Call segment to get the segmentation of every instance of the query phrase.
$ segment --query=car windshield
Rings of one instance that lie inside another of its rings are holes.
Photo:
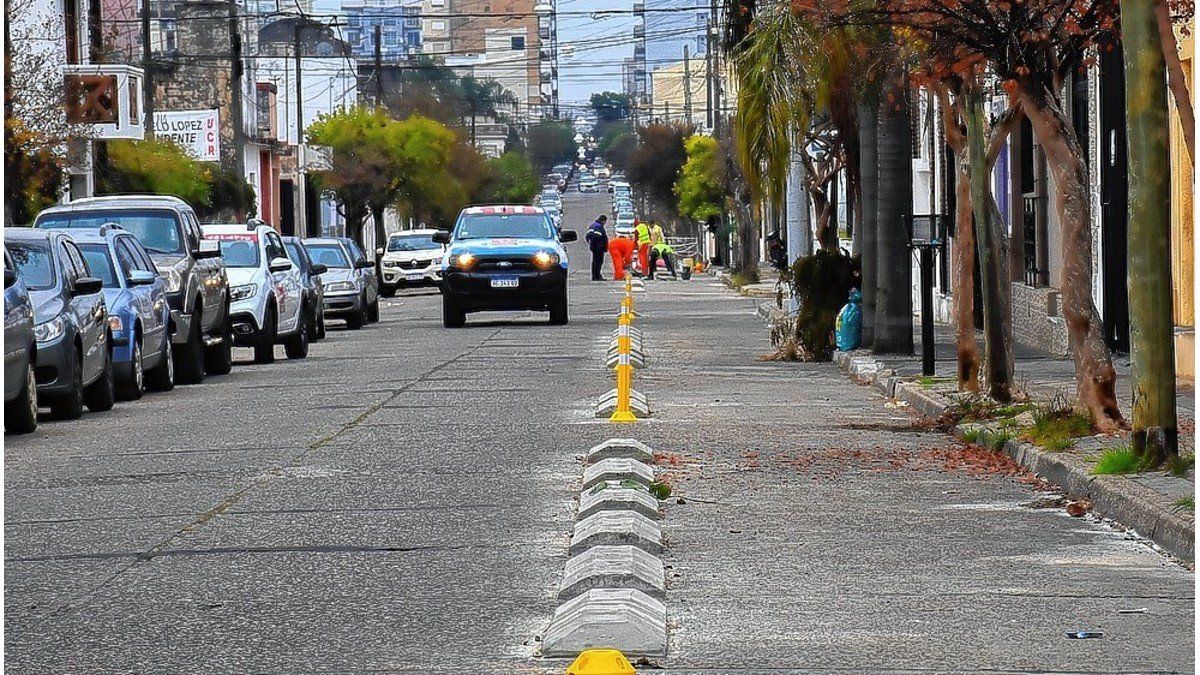
[[[42,244],[20,242],[22,243],[10,243],[6,246],[13,260],[20,278],[28,290],[39,290],[52,288],[55,283],[55,274],[48,247]]]
[[[120,286],[108,246],[104,244],[80,244],[80,248],[91,276],[101,279],[105,288],[119,288]]]
[[[540,214],[475,214],[462,217],[456,229],[456,239],[516,238],[551,238],[550,229],[545,216]]]
[[[421,235],[412,235],[394,236],[389,239],[387,250],[389,252],[415,251],[441,248],[439,244],[433,242],[432,235],[426,234]]]
[[[98,211],[67,212],[44,214],[37,219],[38,228],[65,229],[96,229],[107,223],[116,223],[136,236],[146,249],[153,254],[184,254],[182,237],[178,220],[173,211],[141,209],[121,210],[106,209]]]
[[[254,268],[260,266],[260,248],[257,237],[226,237],[217,236],[208,238],[218,240],[222,259],[227,267],[236,268]]]
[[[350,262],[341,246],[336,244],[306,244],[309,255],[313,263],[322,264],[331,269],[336,268],[341,268],[346,269],[350,268]]]

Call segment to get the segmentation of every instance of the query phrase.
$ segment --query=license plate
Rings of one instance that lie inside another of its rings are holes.
[[[425,273],[408,273],[406,276],[407,279],[412,280],[419,279],[423,277]]]
[[[515,278],[492,278],[489,285],[493,288],[517,288],[519,285],[519,279]]]

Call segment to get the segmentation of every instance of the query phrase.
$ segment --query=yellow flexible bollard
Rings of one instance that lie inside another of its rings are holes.
[[[628,326],[632,324],[634,315],[631,306],[622,301],[618,318],[618,326]]]
[[[636,671],[620,650],[610,649],[589,649],[581,653],[567,670],[567,675],[636,675]]]
[[[631,336],[628,324],[619,324],[617,340],[618,353],[631,353],[632,343]]]

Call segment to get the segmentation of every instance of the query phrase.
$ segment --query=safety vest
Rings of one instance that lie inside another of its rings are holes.
[[[664,234],[663,229],[660,224],[655,223],[651,228],[650,234],[651,236],[651,241],[656,244],[664,242]]]
[[[639,245],[644,244],[649,244],[651,239],[649,228],[643,223],[639,223],[636,227],[637,240]]]

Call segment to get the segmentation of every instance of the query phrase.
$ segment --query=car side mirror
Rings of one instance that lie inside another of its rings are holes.
[[[159,278],[157,274],[144,270],[131,270],[127,278],[129,285],[151,285]]]
[[[101,279],[89,276],[81,276],[74,281],[71,287],[72,292],[77,295],[88,295],[100,292],[103,287],[103,283]]]
[[[362,258],[355,262],[354,267],[357,269],[371,269],[375,267],[375,263],[371,260],[366,258]]]
[[[451,240],[451,235],[450,231],[440,230],[432,235],[432,241],[441,244],[449,244]]]
[[[293,269],[293,265],[289,258],[282,257],[277,257],[271,260],[268,268],[270,272],[286,272]]]
[[[16,283],[17,279],[17,275],[15,270],[9,268],[5,268],[4,273],[4,286],[6,289],[10,287]]]
[[[200,241],[196,254],[196,258],[203,259],[215,258],[220,257],[220,246],[218,241],[214,240],[205,239]]]
[[[311,266],[311,273],[314,275],[320,275],[326,273],[328,269],[327,265],[319,263],[313,263]]]
[[[380,247],[377,247],[375,251],[377,256],[383,256],[385,251],[384,252],[384,248]]]
[[[567,230],[565,229],[560,231],[559,238],[563,243],[576,241],[578,238],[578,233],[574,230]]]

